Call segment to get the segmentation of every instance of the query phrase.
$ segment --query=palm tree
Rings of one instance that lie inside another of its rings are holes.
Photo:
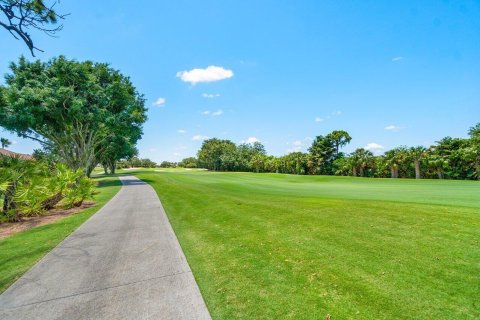
[[[398,178],[399,176],[399,170],[400,164],[405,161],[407,153],[406,151],[407,151],[405,147],[399,147],[385,152],[385,158],[386,162],[390,168],[391,174],[391,178]]]
[[[364,176],[364,172],[366,168],[371,167],[373,159],[373,153],[370,151],[366,150],[363,148],[358,148],[350,155],[349,162],[350,167],[351,165],[353,176],[357,176],[357,172],[360,176]]]
[[[421,178],[421,174],[420,167],[422,159],[426,156],[426,148],[422,146],[419,146],[415,147],[411,147],[409,150],[409,156],[413,159],[415,168],[415,175],[416,179],[420,179]]]
[[[0,143],[2,148],[8,148],[12,143],[11,141],[6,138],[0,138]]]
[[[432,170],[436,172],[439,179],[443,179],[444,177],[444,170],[446,166],[447,168],[448,163],[449,162],[439,155],[435,154],[430,154],[428,158],[428,165]]]

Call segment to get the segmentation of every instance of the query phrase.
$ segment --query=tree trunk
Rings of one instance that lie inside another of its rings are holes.
[[[395,173],[395,169],[393,166],[389,169],[391,169],[391,178],[396,178]]]
[[[109,164],[110,172],[111,174],[115,174],[116,168],[116,161],[111,161]]]
[[[421,178],[420,169],[420,162],[419,160],[415,160],[414,162],[415,166],[415,175],[416,179],[420,179]]]
[[[108,165],[105,163],[102,164],[102,165],[104,169],[104,174],[107,175],[108,175],[109,171],[108,173]]]
[[[437,171],[437,175],[439,179],[443,179],[443,173],[442,169],[438,168]]]
[[[364,167],[362,166],[360,166],[360,170],[359,174],[360,172],[360,177],[363,177],[364,175]]]
[[[50,210],[54,208],[56,204],[62,200],[63,198],[63,193],[61,192],[59,192],[44,201],[43,202],[41,206],[43,210]]]
[[[91,173],[92,173],[96,165],[97,164],[92,163],[88,165],[85,169],[85,175],[90,178],[91,177]]]
[[[355,167],[352,168],[353,174],[353,176],[356,177],[357,175],[357,168]]]

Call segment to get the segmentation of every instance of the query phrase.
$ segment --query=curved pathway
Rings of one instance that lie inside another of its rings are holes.
[[[157,196],[152,187],[132,176],[120,177],[123,187],[111,201],[62,242],[0,296],[0,319],[211,319],[184,255]]]

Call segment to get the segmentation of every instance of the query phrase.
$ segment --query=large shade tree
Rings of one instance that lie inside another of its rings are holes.
[[[112,142],[109,137],[123,137],[131,143],[135,143],[141,134],[141,128],[146,119],[146,110],[143,97],[139,94],[129,79],[106,64],[88,61],[78,62],[61,56],[45,63],[39,61],[29,62],[23,57],[16,63],[10,64],[11,73],[6,76],[6,87],[0,91],[0,125],[24,138],[29,138],[39,142],[44,147],[54,151],[72,169],[84,169],[88,176],[97,160],[100,160]],[[119,158],[119,154],[114,154],[110,157]]]
[[[198,160],[202,167],[215,171],[220,170],[226,170],[230,166],[236,152],[236,145],[232,141],[228,140],[223,140],[215,138],[205,140],[202,144],[201,148],[198,152]]]

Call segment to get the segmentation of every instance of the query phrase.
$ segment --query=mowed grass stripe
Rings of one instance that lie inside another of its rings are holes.
[[[479,287],[480,261],[480,184],[475,182],[441,181],[383,180],[239,173],[216,173],[174,170],[165,172],[144,171],[135,173],[156,189],[164,205],[213,317],[217,319],[246,318],[265,319],[280,318],[305,319],[324,318],[328,312],[336,319],[445,319],[450,318],[475,319],[480,317]]]

